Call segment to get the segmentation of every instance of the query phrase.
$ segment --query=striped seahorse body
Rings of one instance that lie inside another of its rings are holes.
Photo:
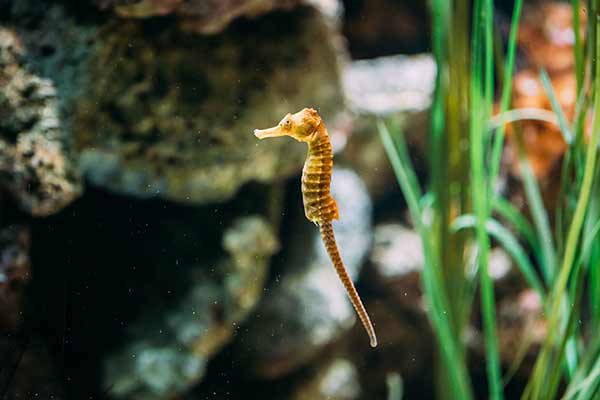
[[[339,220],[337,205],[330,193],[330,189],[333,164],[333,153],[331,144],[324,124],[320,124],[317,132],[313,140],[308,143],[308,153],[304,166],[301,180],[302,184],[301,191],[302,191],[305,214],[308,220],[317,223],[324,221]]]
[[[377,346],[377,339],[374,329],[367,312],[341,258],[335,239],[332,221],[339,219],[337,204],[331,195],[330,189],[333,165],[333,153],[327,130],[318,113],[312,109],[305,109],[293,115],[287,114],[276,127],[263,130],[255,130],[255,134],[259,139],[282,136],[290,136],[297,140],[308,143],[308,154],[303,168],[302,179],[302,191],[305,214],[308,219],[319,226],[322,240],[335,269],[370,339],[371,347]]]

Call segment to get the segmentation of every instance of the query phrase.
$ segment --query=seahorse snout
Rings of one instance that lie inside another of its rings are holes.
[[[258,139],[262,139],[266,138],[273,137],[283,136],[284,134],[278,125],[276,127],[265,129],[256,129],[254,130],[254,134]]]

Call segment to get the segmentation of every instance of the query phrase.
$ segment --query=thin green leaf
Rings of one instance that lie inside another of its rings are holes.
[[[541,267],[546,283],[551,284],[555,271],[555,259],[556,255],[549,222],[543,203],[540,192],[539,187],[528,162],[524,155],[521,154],[520,166],[521,168],[521,173],[526,195],[536,231],[539,238],[542,262]]]
[[[554,112],[545,109],[529,107],[530,108],[516,108],[502,112],[493,116],[490,120],[488,128],[491,130],[498,129],[503,125],[521,121],[530,120],[545,122],[553,124],[560,127],[558,119]]]
[[[487,127],[492,110],[494,73],[493,68],[493,5],[492,0],[475,0],[472,39],[472,56],[470,93],[471,105],[470,132],[470,150],[471,172],[473,184],[472,189],[472,194],[476,224],[475,231],[479,254],[478,259],[482,310],[489,398],[497,400],[503,399],[498,344],[496,328],[495,305],[493,284],[488,271],[490,241],[485,226],[490,210],[490,201],[491,186],[486,183],[485,143],[487,143]]]
[[[516,208],[512,203],[501,197],[495,196],[493,200],[493,208],[501,217],[505,219],[517,230],[518,234],[524,238],[530,246],[534,256],[539,257],[541,253],[539,241],[532,226],[529,222]]]
[[[505,63],[500,104],[500,115],[504,115],[510,104],[512,89],[512,81],[517,43],[517,38],[522,7],[523,0],[516,0],[514,4],[508,41],[506,58]],[[501,122],[499,129],[494,137],[490,168],[490,184],[492,188],[496,181],[499,171],[502,152],[505,134],[505,124]]]
[[[559,124],[561,132],[566,143],[571,144],[573,141],[573,135],[569,127],[568,123],[561,106],[557,98],[555,93],[551,82],[549,77],[543,68],[540,73],[540,78],[543,86],[546,92],[549,97],[552,108],[557,117]]]
[[[573,50],[574,50],[575,67],[576,83],[577,93],[579,93],[583,87],[584,67],[584,49],[580,32],[580,0],[572,0],[572,9],[573,29],[575,41]]]
[[[383,122],[379,120],[377,126],[383,144],[404,195],[416,228],[422,231],[421,210],[420,205],[421,191],[414,171],[410,163],[407,162],[408,157],[406,147],[401,145],[397,146],[394,142],[391,135],[386,126]]]

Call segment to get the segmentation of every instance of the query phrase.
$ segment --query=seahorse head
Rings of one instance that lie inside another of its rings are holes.
[[[289,113],[281,120],[277,126],[266,129],[255,129],[254,134],[257,138],[262,139],[271,137],[288,136],[302,142],[311,142],[321,123],[321,118],[316,110],[309,108],[304,108],[304,109],[294,114]]]

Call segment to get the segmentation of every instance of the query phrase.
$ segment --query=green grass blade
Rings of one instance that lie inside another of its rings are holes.
[[[404,167],[407,181],[410,186],[419,200],[419,203],[422,202],[424,197],[415,171],[412,164],[408,150],[408,147],[406,143],[399,124],[398,125],[394,119],[390,123],[391,131],[397,133],[392,137],[390,136],[395,147],[395,154],[399,157],[400,161]],[[384,124],[383,126],[389,133],[390,131]],[[418,212],[422,212],[421,207]]]
[[[577,93],[581,93],[580,92],[583,86],[584,68],[584,49],[580,32],[580,26],[581,26],[579,10],[580,10],[580,0],[572,0],[572,14],[574,38],[575,39],[574,48],[575,69]]]
[[[589,299],[592,329],[597,330],[599,326],[600,316],[600,268],[597,267],[600,265],[600,241],[591,239],[588,251],[586,244],[583,245],[583,251],[582,262],[586,264],[588,275]],[[591,196],[589,209],[586,217],[586,221],[583,234],[586,240],[596,235],[596,228],[600,220],[600,164],[596,169],[595,180],[593,186],[593,192]]]
[[[435,200],[435,195],[431,192],[427,192],[421,197],[420,202],[420,207],[423,213],[424,211],[430,210],[434,207],[436,199]]]
[[[549,97],[552,108],[557,117],[559,124],[561,132],[565,141],[569,145],[573,143],[573,135],[569,127],[568,123],[561,106],[557,98],[553,88],[549,77],[543,68],[540,73],[540,78],[543,86],[546,92]]]
[[[558,200],[555,211],[555,228],[556,248],[557,254],[563,254],[564,252],[566,227],[566,222],[570,220],[571,212],[574,207],[571,200],[573,188],[568,182],[572,180],[573,167],[572,158],[575,149],[570,146],[565,153],[563,159],[560,176],[560,187],[558,196]]]
[[[546,377],[548,370],[552,371],[558,363],[562,365],[564,354],[559,353],[555,357],[551,357],[555,345],[562,335],[563,339],[565,334],[561,328],[561,305],[565,298],[564,294],[573,268],[580,240],[580,236],[590,197],[594,175],[596,168],[596,162],[600,129],[600,78],[600,62],[595,62],[596,77],[594,84],[594,114],[593,127],[586,153],[583,179],[580,192],[574,214],[568,231],[565,250],[560,271],[552,292],[552,301],[549,309],[548,334],[535,365],[532,379],[530,383],[532,388],[531,394],[535,399],[537,394],[542,393],[544,386],[548,384]],[[600,55],[600,38],[596,37],[596,43],[595,54]],[[544,392],[545,398],[554,398],[555,392]],[[596,29],[596,35],[600,34],[600,29]],[[554,363],[549,365],[549,360]]]
[[[590,298],[589,300],[591,312],[591,321],[592,329],[597,332],[600,326],[600,268],[597,267],[600,265],[600,244],[596,241],[593,245],[589,259],[589,286]]]
[[[586,234],[583,241],[582,249],[575,263],[574,270],[580,267],[591,255],[594,248],[598,243],[596,239],[600,230],[600,220],[597,220],[592,229],[588,232]],[[590,270],[598,269],[598,264],[591,264]]]
[[[423,232],[425,229],[421,220],[421,212],[420,201],[422,193],[417,181],[415,172],[412,168],[411,164],[406,162],[408,157],[406,147],[401,145],[396,145],[387,127],[383,122],[379,120],[377,126],[381,139],[404,196],[416,229]]]
[[[600,383],[600,358],[598,352],[600,349],[600,336],[596,336],[591,342],[579,367],[577,372],[571,381],[562,399],[567,400],[575,399],[580,400],[589,400],[596,399],[595,394],[597,394]]]
[[[495,314],[495,304],[493,283],[489,275],[488,269],[490,241],[485,226],[490,209],[489,195],[491,188],[486,181],[485,149],[487,126],[492,109],[493,93],[493,6],[492,0],[475,0],[473,19],[471,81],[470,96],[471,104],[470,127],[470,154],[472,183],[472,194],[476,224],[475,233],[479,254],[478,260],[481,296],[481,305],[485,345],[489,398],[496,400],[503,398]]]
[[[464,360],[458,349],[457,338],[453,338],[451,326],[446,310],[448,301],[442,285],[440,284],[441,276],[439,272],[438,263],[435,250],[431,244],[430,230],[422,221],[420,203],[421,191],[416,182],[416,175],[410,164],[405,164],[402,160],[408,160],[408,152],[402,134],[397,135],[396,143],[383,122],[378,121],[377,126],[383,144],[409,208],[415,227],[421,238],[425,259],[425,267],[422,274],[422,279],[425,295],[428,302],[428,312],[439,342],[441,353],[452,384],[451,389],[457,399],[471,399],[472,395],[470,389],[469,378]]]
[[[446,38],[448,34],[448,28],[450,13],[451,2],[443,0],[429,0],[429,7],[432,23],[432,48],[437,68],[435,92],[431,109],[431,127],[429,141],[432,156],[429,160],[431,175],[432,187],[437,187],[442,175],[442,171],[439,166],[444,150],[444,135],[446,130],[445,115],[445,98],[447,95],[447,91],[445,83],[447,50],[446,45]]]
[[[556,255],[548,217],[544,207],[539,188],[528,161],[522,153],[520,159],[521,175],[523,182],[526,195],[536,231],[539,238],[542,262],[541,268],[545,281],[549,284],[553,281],[553,277],[555,272],[555,259]]]
[[[522,7],[522,0],[516,0],[514,3],[510,29],[507,47],[507,51],[505,63],[500,104],[500,114],[504,115],[510,104],[512,89],[512,79],[514,68],[516,50],[517,38]],[[490,177],[489,177],[491,188],[495,184],[499,171],[501,158],[505,135],[505,124],[500,122],[500,126],[494,137],[490,168]]]
[[[502,125],[527,120],[531,120],[551,123],[560,127],[558,119],[553,111],[532,107],[526,107],[524,108],[517,108],[505,111],[495,115],[490,119],[489,128],[490,130],[499,129]]]
[[[539,257],[541,253],[538,239],[533,228],[529,222],[516,208],[512,203],[501,197],[495,196],[493,199],[493,208],[498,214],[512,225],[517,231],[520,236],[524,238],[531,248],[534,256]]]
[[[486,223],[486,229],[489,235],[496,239],[509,254],[515,262],[526,281],[531,288],[536,291],[543,301],[546,296],[543,285],[536,272],[534,267],[529,260],[527,254],[518,241],[509,230],[504,227],[497,221],[493,219],[489,219]],[[467,228],[476,228],[477,224],[477,219],[472,215],[464,215],[456,218],[451,227],[456,231]]]
[[[577,311],[581,302],[582,290],[582,281],[581,277],[577,277],[576,282],[577,289],[575,290],[576,296],[572,303],[568,303],[564,300],[561,304],[562,310],[562,315],[566,317],[566,321],[561,328],[562,333],[559,337],[559,344],[556,350],[552,356],[552,362],[548,364],[546,373],[547,377],[544,381],[542,394],[543,398],[555,398],[561,379],[561,372],[564,367],[566,374],[566,379],[570,379],[575,373],[577,366],[577,355],[569,349],[569,344],[574,345],[574,335],[577,326],[576,322],[579,316]]]

